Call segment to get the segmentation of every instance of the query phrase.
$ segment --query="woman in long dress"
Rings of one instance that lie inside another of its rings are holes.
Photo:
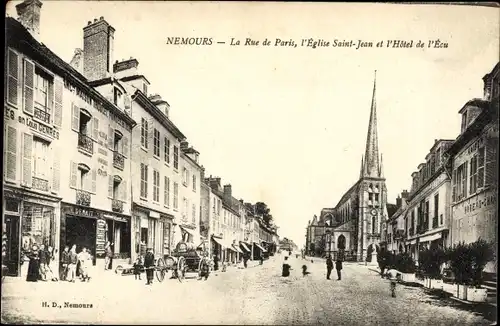
[[[47,260],[46,265],[46,270],[45,268],[46,274],[46,280],[57,281],[58,281],[58,279],[55,273],[53,272],[52,267],[53,264],[51,263],[55,260],[53,247],[49,246],[48,245],[46,257]]]
[[[37,245],[33,245],[32,250],[29,254],[29,261],[27,275],[26,281],[31,282],[37,282],[40,278],[40,273],[39,252],[38,247]]]

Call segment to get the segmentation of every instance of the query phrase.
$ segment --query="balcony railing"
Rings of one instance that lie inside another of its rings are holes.
[[[91,202],[91,193],[87,191],[83,190],[76,190],[76,203],[77,205],[86,206],[90,206]]]
[[[93,154],[93,140],[85,134],[79,133],[78,138],[78,148],[79,148],[91,154]]]
[[[113,166],[118,169],[123,170],[124,168],[124,156],[116,151],[114,152],[113,153]]]
[[[33,177],[32,180],[32,185],[33,189],[44,191],[49,191],[49,185],[48,180],[40,179],[42,178]]]
[[[115,199],[112,199],[112,211],[114,212],[123,213],[123,208],[124,204],[123,201]]]
[[[41,121],[48,123],[50,123],[50,114],[38,108],[34,108],[34,117]]]

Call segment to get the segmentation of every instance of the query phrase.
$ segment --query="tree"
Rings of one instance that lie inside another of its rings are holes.
[[[263,202],[257,202],[255,205],[255,214],[261,216],[262,216],[264,224],[267,226],[271,226],[273,218],[271,214],[270,215],[270,210],[267,205]]]

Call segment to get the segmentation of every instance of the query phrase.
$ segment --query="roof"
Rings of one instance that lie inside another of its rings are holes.
[[[485,100],[476,98],[473,99],[468,101],[464,104],[464,105],[459,111],[460,114],[464,112],[467,107],[471,106],[475,106],[479,107],[483,109],[487,109],[489,105],[489,102]]]
[[[122,78],[119,79],[123,81],[124,81],[124,82],[133,80],[141,78],[146,80],[148,83],[149,84],[150,84],[149,80],[143,75],[132,75],[130,76],[126,76]]]
[[[170,132],[178,139],[181,140],[187,139],[184,135],[166,115],[151,102],[151,101],[141,90],[137,89],[133,95],[132,100],[137,102]]]
[[[393,216],[398,209],[398,206],[395,204],[391,204],[387,203],[386,205],[388,214],[388,218],[389,217]]]
[[[91,86],[88,80],[68,63],[63,60],[43,44],[37,41],[27,30],[22,24],[12,17],[6,17],[6,44],[15,48],[24,53],[30,54],[31,57],[62,77],[67,79],[74,83],[84,91],[95,101],[102,103],[105,108],[120,118],[126,123],[132,127],[137,124],[132,118],[119,108],[109,101],[101,94]]]

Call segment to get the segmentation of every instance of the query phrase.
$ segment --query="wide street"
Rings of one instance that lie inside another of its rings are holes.
[[[166,278],[162,284],[157,282],[152,286],[145,286],[144,281],[134,280],[134,276],[119,276],[111,272],[93,279],[88,283],[29,283],[19,279],[6,279],[2,291],[2,322],[29,323],[43,322],[91,324],[95,323],[158,324],[229,324],[372,325],[488,325],[492,323],[478,315],[441,304],[438,299],[433,299],[420,288],[398,285],[396,298],[390,297],[388,281],[381,278],[373,268],[356,263],[344,263],[343,279],[337,282],[335,270],[332,274],[332,280],[326,280],[324,260],[316,258],[314,262],[293,257],[289,260],[293,270],[290,278],[280,277],[283,256],[277,255],[259,266],[243,269],[233,267],[224,273],[216,272],[206,281],[197,281],[194,274],[188,274],[191,278],[181,283],[176,280]],[[64,302],[92,304],[92,308],[64,308]],[[305,277],[301,275],[301,264],[307,264],[311,274]],[[42,302],[47,302],[50,307],[42,308]],[[52,307],[54,301],[58,307]]]

